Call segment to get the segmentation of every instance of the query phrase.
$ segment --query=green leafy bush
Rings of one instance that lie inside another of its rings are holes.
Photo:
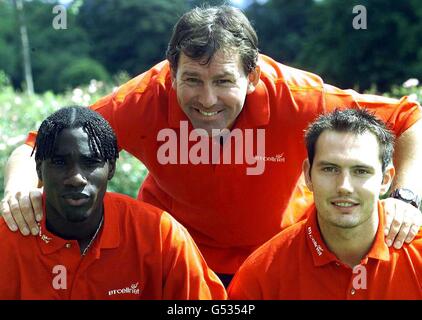
[[[0,70],[0,89],[9,87],[11,84],[10,80],[6,73],[4,71]]]
[[[67,66],[62,70],[58,79],[59,81],[59,85],[58,87],[59,91],[63,91],[69,87],[75,87],[81,85],[88,85],[91,79],[95,79],[103,81],[108,81],[109,77],[108,73],[104,67],[99,63],[95,60],[88,58],[82,58],[76,60]]]

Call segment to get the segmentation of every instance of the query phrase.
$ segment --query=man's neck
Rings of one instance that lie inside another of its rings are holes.
[[[77,240],[80,246],[82,252],[91,240],[96,233],[100,225],[103,215],[103,210],[100,210],[98,213],[94,214],[82,222],[70,222],[63,218],[63,217],[56,214],[49,214],[48,210],[46,210],[46,226],[47,230],[55,235],[64,239],[71,240]]]
[[[353,268],[354,266],[358,265],[365,256],[370,250],[376,237],[379,223],[378,210],[366,221],[355,228],[341,228],[328,223],[318,217],[318,222],[322,237],[329,250],[335,254],[339,260]]]

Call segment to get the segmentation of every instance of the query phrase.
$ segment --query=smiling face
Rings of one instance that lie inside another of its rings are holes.
[[[248,75],[244,73],[240,59],[239,54],[235,53],[231,55],[224,54],[220,51],[214,55],[209,64],[204,65],[199,61],[191,59],[182,53],[179,60],[177,72],[173,80],[173,86],[176,90],[179,104],[191,122],[194,128],[204,128],[211,137],[213,129],[231,129],[236,119],[242,110],[247,94],[253,92],[259,80],[259,70],[258,68]]]
[[[65,129],[60,132],[56,139],[53,153],[51,158],[41,161],[37,161],[37,169],[38,175],[44,186],[44,192],[46,196],[46,205],[47,215],[54,215],[62,218],[70,222],[82,222],[91,216],[96,215],[101,215],[103,208],[103,198],[106,191],[108,181],[114,175],[115,161],[105,161],[95,156],[90,149],[88,141],[88,136],[81,127],[74,129]]]
[[[319,137],[316,143],[315,154],[312,168],[309,168],[309,161],[305,160],[303,167],[307,184],[314,195],[314,199],[318,215],[319,224],[326,224],[341,228],[353,228],[366,223],[371,223],[371,219],[377,212],[377,203],[380,194],[387,191],[394,174],[394,167],[389,167],[383,175],[378,140],[372,133],[357,134],[346,132],[338,132],[326,130]]]

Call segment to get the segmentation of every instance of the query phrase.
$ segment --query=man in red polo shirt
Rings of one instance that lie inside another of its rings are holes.
[[[220,274],[232,275],[251,252],[286,226],[302,218],[305,211],[296,208],[307,208],[308,200],[296,197],[302,192],[294,193],[306,153],[302,138],[304,128],[321,112],[332,110],[337,106],[372,109],[381,118],[389,122],[398,137],[396,160],[398,173],[393,183],[393,190],[405,187],[413,191],[412,199],[403,198],[400,193],[393,194],[402,200],[388,198],[384,203],[387,214],[386,240],[399,248],[404,243],[412,240],[422,222],[421,214],[417,209],[405,202],[413,200],[422,192],[422,172],[419,168],[422,161],[422,130],[420,105],[405,98],[398,100],[369,95],[361,95],[351,90],[341,90],[326,84],[316,75],[283,65],[264,55],[258,55],[256,34],[250,23],[240,10],[227,6],[196,8],[184,14],[175,26],[167,51],[167,59],[123,85],[115,92],[96,102],[91,108],[104,116],[116,132],[120,149],[124,149],[140,160],[150,170],[139,192],[139,198],[172,213],[189,231],[212,269]],[[23,234],[37,234],[36,216],[42,217],[39,191],[34,191],[38,181],[28,155],[35,138],[32,134],[26,143],[13,153],[6,167],[5,180],[5,194],[1,210],[9,227],[15,231],[19,228]],[[402,207],[404,215],[395,214],[395,207]]]
[[[5,231],[6,227],[4,220],[0,218],[0,231],[3,235],[0,244],[0,299],[225,299],[225,290],[219,279],[208,267],[187,231],[168,214],[157,208],[125,196],[106,192],[107,182],[113,177],[118,150],[116,138],[109,124],[97,113],[81,106],[61,109],[50,116],[42,123],[37,137],[35,157],[39,178],[44,184],[43,206],[44,218],[39,225],[39,235],[35,237],[25,237]]]
[[[306,142],[308,153],[308,159],[304,161],[303,169],[308,187],[313,191],[315,206],[310,209],[309,218],[286,229],[266,243],[250,256],[236,274],[229,289],[229,296],[233,299],[422,299],[422,229],[413,242],[405,245],[399,250],[385,246],[383,230],[385,226],[384,210],[379,201],[379,195],[387,192],[393,179],[395,170],[392,164],[393,146],[393,135],[379,119],[364,110],[337,110],[332,113],[321,116],[310,126],[306,133]]]

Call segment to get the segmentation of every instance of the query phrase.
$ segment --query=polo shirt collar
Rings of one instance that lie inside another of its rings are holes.
[[[379,224],[373,245],[367,255],[362,261],[362,263],[366,263],[369,257],[370,258],[386,261],[390,261],[390,252],[388,247],[385,242],[384,228],[385,224],[385,215],[384,208],[380,201],[378,201],[378,206]]]
[[[322,238],[319,228],[317,220],[317,214],[316,209],[314,204],[308,210],[308,219],[305,225],[305,235],[307,244],[313,259],[314,265],[317,266],[321,266],[333,262],[337,261],[336,256],[331,252],[330,252]]]
[[[53,253],[65,247],[66,243],[72,242],[76,243],[76,240],[66,240],[55,235],[47,230],[46,225],[46,219],[44,195],[43,197],[43,219],[38,223],[39,229],[39,233],[37,237],[37,241],[43,254],[48,255]]]
[[[235,128],[246,128],[264,126],[269,123],[270,115],[269,94],[264,82],[260,79],[254,91],[246,96],[245,104],[235,123]],[[181,108],[177,100],[177,95],[175,90],[171,87],[168,97],[168,104],[169,108],[168,113],[168,121],[171,128],[180,128],[180,121],[188,121],[190,130],[192,126],[189,120]]]
[[[118,208],[113,201],[113,200],[109,193],[107,192],[104,197],[104,221],[103,230],[101,234],[100,243],[100,249],[106,249],[117,248],[120,243],[120,225],[118,217],[120,213]]]
[[[306,241],[314,262],[314,266],[320,266],[328,264],[331,262],[341,262],[328,248],[323,240],[318,224],[317,217],[317,213],[314,205],[308,210],[308,219],[305,225],[305,233]],[[367,255],[361,260],[361,264],[366,264],[369,258],[380,260],[389,261],[390,258],[389,249],[385,243],[384,236],[384,212],[383,207],[379,201],[378,206],[379,223],[373,244]]]
[[[97,240],[90,249],[95,251],[97,259],[100,254],[100,249],[109,249],[118,247],[120,242],[120,227],[118,221],[118,213],[107,192],[104,198],[104,220],[102,229],[97,237],[99,238],[99,246]],[[72,243],[73,247],[78,244],[77,240],[67,240],[57,236],[47,230],[46,225],[45,198],[45,194],[43,194],[42,205],[43,203],[43,218],[39,225],[39,233],[37,237],[37,241],[43,254],[48,255],[53,253],[65,247],[67,243]]]

